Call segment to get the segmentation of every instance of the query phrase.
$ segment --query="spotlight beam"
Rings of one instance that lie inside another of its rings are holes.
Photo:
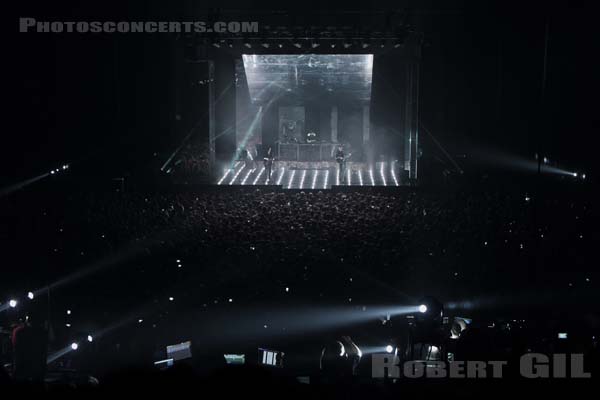
[[[4,188],[0,189],[0,198],[5,196],[13,193],[25,187],[45,178],[50,175],[50,173],[46,173],[23,181]]]

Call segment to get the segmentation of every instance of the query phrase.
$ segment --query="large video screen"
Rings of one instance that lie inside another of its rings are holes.
[[[370,101],[373,69],[373,54],[307,54],[285,55],[255,55],[243,55],[243,63],[250,96],[252,103],[263,105],[286,97],[291,103],[295,99],[304,103],[312,101],[339,103],[341,98],[346,102],[366,103]]]

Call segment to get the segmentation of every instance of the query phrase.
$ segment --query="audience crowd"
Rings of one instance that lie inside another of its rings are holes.
[[[143,192],[101,192],[77,191],[39,196],[20,195],[2,199],[2,239],[5,256],[13,261],[11,279],[1,281],[4,296],[15,296],[50,286],[50,323],[54,328],[50,346],[66,342],[92,328],[98,330],[128,322],[152,329],[176,326],[174,319],[189,311],[243,307],[254,304],[365,306],[371,304],[410,304],[425,295],[434,295],[445,303],[475,313],[475,305],[511,306],[526,311],[532,304],[550,306],[584,296],[595,289],[598,274],[589,263],[596,234],[590,222],[592,204],[577,197],[540,195],[505,189],[456,189],[442,193],[418,189],[343,191],[274,191],[270,189],[209,188],[201,191]],[[270,327],[268,316],[264,318],[264,328]],[[24,317],[15,310],[12,317]]]

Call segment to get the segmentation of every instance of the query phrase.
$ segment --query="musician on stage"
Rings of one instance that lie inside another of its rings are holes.
[[[345,176],[346,160],[347,158],[344,151],[343,146],[339,145],[337,150],[335,154],[335,159],[339,166],[339,171],[341,182],[345,182]]]
[[[272,167],[274,159],[271,146],[269,147],[267,152],[263,160],[265,169],[266,171],[266,182],[270,184],[271,180]]]

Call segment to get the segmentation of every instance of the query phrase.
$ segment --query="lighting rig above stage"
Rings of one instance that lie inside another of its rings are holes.
[[[300,54],[309,52],[320,54],[361,54],[368,53],[375,54],[393,51],[402,51],[413,43],[423,41],[423,33],[411,22],[412,16],[406,12],[344,12],[294,13],[278,11],[254,12],[249,16],[247,11],[230,10],[194,18],[207,21],[234,21],[239,28],[239,33],[231,32],[237,29],[230,30],[226,33],[192,33],[185,35],[189,46],[206,46],[223,51],[240,52],[248,54]],[[245,29],[236,21],[247,21]]]

